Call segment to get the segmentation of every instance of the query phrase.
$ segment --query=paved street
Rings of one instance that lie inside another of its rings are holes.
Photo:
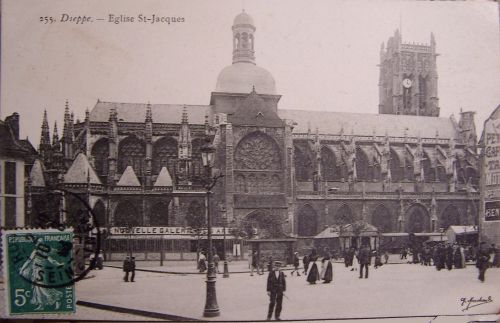
[[[308,285],[303,276],[299,277],[292,276],[287,272],[287,289],[282,319],[326,319],[376,317],[385,318],[391,317],[426,316],[419,318],[408,319],[408,322],[428,322],[436,315],[453,315],[499,313],[500,305],[500,269],[490,269],[487,273],[487,283],[481,283],[476,278],[477,274],[475,266],[469,266],[465,269],[439,272],[433,267],[405,264],[383,266],[376,270],[370,267],[370,279],[359,279],[356,272],[349,271],[337,262],[334,266],[334,279],[333,284]],[[205,276],[200,274],[196,275],[184,275],[137,271],[135,283],[125,283],[122,279],[122,270],[115,268],[106,268],[101,271],[95,271],[96,278],[80,281],[76,287],[79,300],[203,320],[202,313],[205,302]],[[265,320],[269,300],[265,292],[266,275],[252,277],[247,273],[240,273],[224,279],[220,274],[217,281],[217,298],[222,315],[216,320]],[[461,305],[460,297],[481,297],[486,298],[491,295],[493,302],[462,311],[465,307]],[[245,262],[231,263],[233,270],[245,268]],[[185,266],[194,266],[193,262],[187,262]],[[458,318],[452,316],[456,323]],[[161,269],[153,267],[149,269]]]
[[[287,320],[336,319],[341,322],[348,318],[380,317],[369,322],[399,322],[412,323],[435,322],[439,323],[466,322],[481,317],[461,315],[496,313],[500,311],[500,269],[488,269],[486,283],[481,283],[476,279],[477,273],[475,266],[469,266],[465,269],[439,272],[432,267],[399,263],[386,265],[376,270],[370,267],[370,279],[359,279],[357,272],[349,271],[340,263],[334,263],[334,284],[309,285],[303,277],[291,276],[287,267],[287,289],[282,318]],[[159,262],[138,262],[138,268],[144,269],[136,271],[136,283],[127,283],[122,280],[121,268],[106,267],[101,271],[93,271],[90,278],[77,282],[77,296],[80,303],[76,313],[71,319],[136,320],[155,320],[149,316],[140,316],[135,310],[159,314],[161,319],[203,319],[202,314],[205,302],[205,275],[196,273],[194,262],[170,262],[159,268]],[[267,274],[250,276],[247,261],[230,262],[231,277],[227,279],[218,274],[217,285],[217,298],[222,315],[214,320],[264,320],[267,312],[268,300],[265,290]],[[464,311],[460,298],[492,297],[493,303],[477,306]],[[109,310],[89,308],[89,306],[103,305]],[[106,264],[120,267],[120,262]],[[492,319],[500,317],[491,315],[484,318]],[[118,313],[121,307],[127,313]],[[62,319],[69,316],[57,316]],[[394,262],[399,260],[394,256]],[[448,315],[434,318],[438,315]],[[53,317],[47,314],[45,318]]]

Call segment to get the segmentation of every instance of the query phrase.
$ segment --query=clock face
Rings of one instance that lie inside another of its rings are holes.
[[[410,88],[412,85],[412,81],[410,79],[406,78],[407,79],[404,79],[402,83],[405,88]]]

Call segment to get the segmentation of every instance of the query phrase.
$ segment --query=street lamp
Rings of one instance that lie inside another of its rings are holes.
[[[203,165],[205,167],[206,175],[206,179],[204,187],[206,190],[206,203],[207,225],[208,255],[208,267],[206,285],[206,302],[203,314],[204,317],[215,317],[220,315],[219,306],[218,308],[216,293],[216,285],[215,287],[216,280],[215,267],[213,259],[212,234],[210,203],[210,196],[212,188],[216,185],[218,179],[224,176],[220,174],[212,177],[212,170],[215,154],[215,147],[210,143],[210,139],[207,137],[206,141],[200,148]]]
[[[224,265],[223,278],[227,278],[229,277],[228,264],[226,256],[226,236],[227,216],[227,212],[224,206],[221,206],[220,212],[221,212],[223,223],[223,251]]]

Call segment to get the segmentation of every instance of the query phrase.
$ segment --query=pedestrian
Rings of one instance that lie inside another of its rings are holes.
[[[309,267],[310,260],[308,255],[306,255],[308,254],[304,255],[303,260],[302,259],[304,268],[303,274],[306,275],[308,271]]]
[[[274,310],[275,319],[281,321],[280,316],[282,309],[282,304],[284,292],[286,291],[286,282],[284,273],[281,270],[281,262],[276,261],[273,268],[269,273],[267,281],[267,293],[270,298],[269,308],[268,309],[267,320],[270,320]]]
[[[326,257],[323,257],[322,261],[321,259],[321,263],[320,278],[321,280],[325,278],[324,277],[326,269]]]
[[[453,247],[450,245],[452,244],[448,244],[445,251],[445,260],[446,266],[448,270],[452,270],[453,264]]]
[[[359,278],[363,278],[363,269],[366,269],[364,278],[367,279],[368,277],[368,266],[370,265],[371,261],[371,256],[370,251],[368,245],[364,245],[359,252],[359,257],[358,255],[360,266],[360,273]]]
[[[199,256],[198,267],[199,267],[199,271],[200,273],[205,272],[207,268],[206,261],[206,257],[204,253],[205,252],[201,252]]]
[[[318,256],[316,252],[316,249],[312,249],[311,253],[309,257],[311,263],[312,263],[311,267],[307,276],[307,281],[311,284],[316,284],[316,282],[320,280],[318,268],[316,262],[318,258]]]
[[[482,282],[486,281],[485,280],[485,273],[489,265],[490,253],[490,252],[486,244],[486,242],[482,241],[484,242],[481,242],[476,255],[477,259],[476,266],[479,270],[479,274],[478,279]]]
[[[221,272],[219,270],[219,264],[220,258],[218,254],[216,253],[214,253],[213,259],[215,268],[215,272],[217,273]]]
[[[257,251],[255,249],[252,253],[252,259],[251,272],[251,276],[253,276],[253,271],[255,270],[258,272],[256,273],[260,275],[263,273],[259,272],[259,263],[260,263]]]
[[[131,276],[130,281],[133,282],[134,282],[135,274],[136,265],[135,261],[135,257],[131,257],[130,260],[130,268]]]
[[[326,259],[326,264],[325,266],[326,268],[324,272],[323,279],[324,280],[323,283],[329,283],[332,281],[333,277],[333,268],[331,260],[331,257],[328,255]]]
[[[457,269],[464,268],[462,265],[463,261],[462,260],[462,254],[459,246],[457,245],[459,244],[455,244],[453,247],[453,264],[456,270]]]
[[[126,256],[124,261],[123,264],[123,270],[125,273],[125,275],[123,279],[126,282],[130,281],[129,280],[129,274],[131,266],[131,261],[130,256]]]
[[[354,248],[353,247],[351,252],[350,259],[350,265],[352,266],[351,271],[356,271],[358,270],[359,262],[358,253],[356,249]]]
[[[493,267],[500,267],[500,248],[496,248],[496,244],[492,244],[491,252],[492,266]]]
[[[296,276],[300,276],[299,270],[298,268],[300,264],[300,260],[299,257],[298,252],[295,252],[294,255],[293,263],[294,269],[291,273],[292,277],[294,272],[298,275]]]
[[[381,257],[379,252],[377,251],[375,251],[375,259],[374,268],[377,269],[377,268],[382,266],[383,264],[381,260]]]
[[[387,250],[385,250],[384,253],[384,263],[386,264],[388,263],[389,255]]]

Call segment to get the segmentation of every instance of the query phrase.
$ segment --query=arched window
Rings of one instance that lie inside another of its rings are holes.
[[[191,144],[192,148],[192,175],[196,177],[196,176],[200,176],[203,172],[204,170],[201,157],[201,153],[200,149],[201,147],[205,142],[203,138],[197,138],[193,140]]]
[[[160,202],[158,203],[157,203],[151,207],[150,220],[150,225],[153,226],[167,226],[169,225],[168,212],[168,204],[164,202]]]
[[[406,164],[405,171],[405,179],[409,181],[414,181],[415,179],[413,157],[407,151],[405,159]]]
[[[118,157],[119,155],[118,169],[119,173],[123,173],[127,166],[132,166],[135,173],[138,177],[142,176],[145,162],[145,146],[143,142],[137,138],[132,136],[127,138],[120,142],[119,146]]]
[[[104,205],[102,201],[98,200],[94,206],[93,211],[95,217],[94,221],[94,225],[97,225],[101,227],[105,226],[108,223],[105,221],[106,215],[106,210]]]
[[[241,174],[237,174],[235,178],[235,190],[236,192],[245,193],[247,192],[247,188],[245,176]]]
[[[467,166],[465,170],[466,182],[470,183],[471,185],[476,186],[479,184],[479,180],[477,172],[473,167],[469,166]]]
[[[435,170],[436,169],[432,168],[432,165],[430,157],[426,151],[424,154],[423,166],[424,176],[424,181],[427,182],[435,182],[436,177],[435,176]]]
[[[280,192],[281,190],[281,180],[279,175],[274,174],[273,176],[272,174],[270,185],[270,191],[273,192]]]
[[[444,229],[445,230],[451,225],[459,225],[461,224],[460,217],[461,219],[460,214],[458,208],[454,205],[448,205],[442,213],[440,221],[440,227]]]
[[[360,181],[369,181],[371,180],[368,157],[364,151],[361,148],[357,147],[356,152],[356,168],[357,180]]]
[[[379,232],[392,232],[392,222],[391,215],[388,209],[383,205],[379,205],[374,211],[372,215],[372,226],[373,224],[377,228]]]
[[[403,180],[404,176],[404,165],[399,157],[399,155],[393,150],[395,149],[390,149],[390,166],[391,176],[392,182],[399,182]]]
[[[258,191],[258,182],[257,178],[255,174],[251,174],[248,176],[248,180],[247,187],[249,193],[257,193]]]
[[[309,156],[299,147],[295,146],[294,149],[295,171],[297,181],[311,181],[313,172],[313,165],[311,160]]]
[[[298,236],[313,236],[317,234],[317,215],[315,210],[309,205],[306,205],[300,209],[298,216]]]
[[[189,205],[187,210],[186,219],[187,226],[197,229],[202,228],[207,226],[205,215],[205,209],[202,205],[202,204],[197,201],[192,201]]]
[[[114,215],[114,222],[115,226],[130,227],[142,226],[142,220],[134,205],[128,201],[123,201],[118,204],[115,210]]]
[[[437,167],[437,171],[438,179],[436,179],[440,182],[447,182],[447,178],[446,171],[444,166],[440,164],[438,164]]]
[[[334,223],[339,225],[343,225],[348,224],[355,222],[355,219],[351,209],[348,205],[344,204],[338,210],[336,214]]]
[[[165,137],[160,139],[154,144],[153,149],[153,174],[159,174],[162,167],[166,167],[171,175],[175,174],[175,162],[178,156],[178,148],[177,141],[174,139],[169,137]]]
[[[321,152],[321,168],[322,176],[324,180],[331,181],[337,180],[340,178],[339,177],[336,170],[337,165],[336,164],[336,159],[334,154],[330,149],[326,147],[322,147]]]
[[[93,158],[94,168],[98,176],[107,176],[108,172],[109,143],[108,139],[102,138],[95,143],[92,148],[91,154]]]
[[[426,209],[422,205],[418,204],[414,204],[408,209],[406,213],[407,229],[408,232],[413,233],[428,232],[430,229],[430,221],[428,213]]]

